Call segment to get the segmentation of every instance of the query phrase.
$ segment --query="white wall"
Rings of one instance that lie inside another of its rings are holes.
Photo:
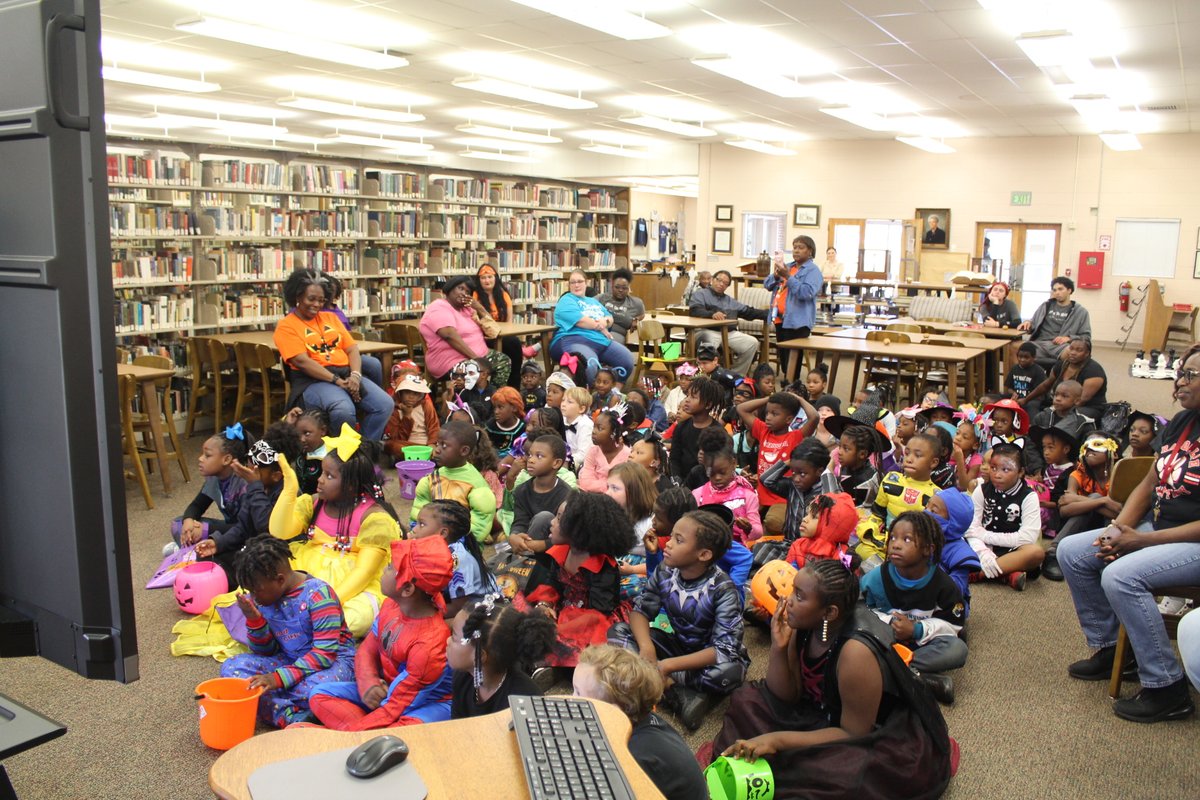
[[[1098,236],[1113,233],[1117,217],[1173,218],[1183,221],[1173,279],[1165,280],[1167,303],[1200,303],[1200,282],[1192,279],[1200,210],[1200,134],[1142,136],[1143,151],[1117,152],[1106,149],[1096,136],[953,140],[957,154],[931,155],[890,140],[809,142],[799,146],[799,155],[780,159],[717,144],[701,146],[698,211],[693,232],[701,265],[731,267],[744,261],[736,256],[708,256],[715,204],[734,204],[735,253],[740,252],[741,212],[752,210],[792,212],[793,203],[820,204],[819,228],[790,228],[787,239],[804,232],[815,239],[819,253],[825,252],[828,218],[911,218],[918,207],[942,207],[951,209],[949,250],[974,252],[976,222],[1017,222],[1060,223],[1063,227],[1058,273],[1076,276],[1079,251],[1098,249]],[[1098,290],[1078,289],[1074,297],[1089,309],[1097,341],[1116,341],[1126,320],[1117,307],[1117,286],[1128,278],[1112,276],[1112,251],[1106,254],[1104,286]],[[1032,191],[1034,203],[1026,207],[1009,206],[1011,191]],[[1130,342],[1141,341],[1142,320],[1135,322]],[[1129,277],[1137,288],[1145,279]]]
[[[657,248],[657,230],[659,222],[677,222],[679,226],[677,255],[682,258],[686,250],[694,241],[691,233],[695,227],[696,199],[641,191],[635,189],[630,191],[630,215],[629,219],[630,243],[630,259],[653,260],[670,255],[660,254]],[[640,247],[634,245],[634,228],[637,218],[646,219],[648,230],[648,244]]]

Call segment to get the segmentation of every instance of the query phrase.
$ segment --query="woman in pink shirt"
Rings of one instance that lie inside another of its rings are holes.
[[[449,279],[443,288],[444,298],[430,303],[420,321],[419,328],[426,346],[425,365],[430,374],[439,379],[446,377],[456,365],[464,360],[486,357],[489,352],[478,316],[486,313],[472,295],[472,276],[460,275]]]

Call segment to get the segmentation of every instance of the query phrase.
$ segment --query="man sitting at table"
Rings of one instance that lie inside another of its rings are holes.
[[[725,294],[732,281],[731,274],[723,269],[714,274],[710,286],[705,289],[696,289],[689,302],[689,312],[692,316],[722,320],[732,319],[767,320],[768,310],[751,308]],[[735,372],[745,375],[749,373],[759,349],[759,340],[752,336],[735,330],[729,330],[728,340],[732,353],[732,367]],[[695,341],[697,350],[706,345],[719,348],[721,337],[720,330],[696,330]]]
[[[1050,364],[1061,358],[1072,338],[1091,339],[1090,318],[1088,312],[1084,307],[1071,299],[1076,286],[1070,277],[1058,276],[1053,279],[1051,286],[1051,297],[1038,307],[1030,320],[1023,321],[1017,329],[1030,332],[1030,340],[1037,349],[1036,359],[1041,364]],[[1014,344],[1014,351],[1020,345]]]
[[[634,329],[645,316],[646,310],[642,300],[629,294],[632,274],[628,269],[620,268],[613,273],[611,291],[599,295],[597,299],[613,317],[613,323],[608,330],[614,341],[625,343],[629,330]]]

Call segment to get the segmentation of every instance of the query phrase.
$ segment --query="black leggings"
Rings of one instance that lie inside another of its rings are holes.
[[[799,338],[808,338],[811,334],[811,327],[789,328],[778,326],[776,330],[776,339],[777,343]],[[777,386],[781,391],[786,381],[782,378],[787,375],[788,364],[791,357],[802,358],[802,351],[793,350],[777,347],[778,356],[783,375],[777,382]],[[795,379],[802,380],[804,376],[797,374]]]
[[[512,336],[501,337],[501,352],[508,356],[511,362],[511,368],[506,385],[516,389],[520,389],[521,377],[520,373],[523,361],[522,344],[520,337]],[[494,347],[495,339],[487,342],[489,347]]]

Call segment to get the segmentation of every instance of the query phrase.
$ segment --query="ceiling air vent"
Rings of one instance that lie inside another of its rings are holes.
[[[1145,106],[1144,109],[1146,111],[1161,112],[1176,111],[1180,110],[1177,104],[1165,104],[1161,105]]]

